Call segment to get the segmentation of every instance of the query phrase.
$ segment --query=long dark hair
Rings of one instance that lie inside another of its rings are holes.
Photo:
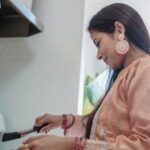
[[[138,12],[131,7],[125,4],[117,3],[106,6],[102,9],[95,15],[93,17],[90,21],[88,28],[88,30],[89,32],[94,31],[96,31],[108,33],[114,33],[115,29],[114,24],[115,21],[118,21],[122,23],[125,27],[125,35],[129,43],[130,43],[136,46],[145,52],[145,53],[150,54],[150,40],[148,32],[144,23]],[[88,121],[86,127],[86,133],[85,137],[88,138],[90,137],[91,128],[94,116],[100,106],[102,102],[100,102],[97,106],[88,116]],[[116,79],[118,75],[122,68],[119,69],[115,70],[114,71],[114,75],[113,73],[111,81],[110,84],[110,88]],[[108,90],[106,94],[110,91]]]

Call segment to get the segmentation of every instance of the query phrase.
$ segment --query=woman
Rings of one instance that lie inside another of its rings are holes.
[[[97,55],[97,59],[103,59],[105,63],[115,70],[112,80],[115,81],[110,89],[104,98],[102,103],[98,105],[92,113],[86,116],[79,116],[67,115],[57,116],[48,114],[37,118],[35,125],[39,125],[47,123],[49,124],[41,130],[41,132],[51,130],[49,129],[61,126],[64,130],[66,136],[62,137],[47,135],[32,137],[26,140],[23,146],[18,149],[21,150],[27,149],[34,150],[99,150],[148,150],[150,147],[150,78],[150,39],[146,28],[140,16],[134,9],[129,6],[124,4],[117,3],[105,7],[96,14],[91,20],[89,24],[88,30],[94,43],[98,47]]]

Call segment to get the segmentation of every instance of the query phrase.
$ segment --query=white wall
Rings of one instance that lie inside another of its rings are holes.
[[[55,114],[69,113],[71,112],[75,114],[77,113],[78,94],[81,50],[83,20],[84,4],[84,0],[35,0],[34,3],[33,10],[43,23],[45,27],[45,31],[41,34],[36,35],[28,38],[12,38],[0,39],[0,111],[4,116],[7,130],[20,130],[29,128],[33,125],[35,117],[47,112]],[[22,139],[6,143],[0,143],[0,150],[9,150],[15,148],[19,145]]]
[[[31,11],[32,7],[33,0],[21,0]]]

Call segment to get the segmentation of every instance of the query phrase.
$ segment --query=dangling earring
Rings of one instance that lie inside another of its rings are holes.
[[[125,55],[129,50],[129,44],[125,39],[124,41],[125,35],[124,34],[120,34],[119,36],[119,40],[116,44],[116,51],[118,54]]]

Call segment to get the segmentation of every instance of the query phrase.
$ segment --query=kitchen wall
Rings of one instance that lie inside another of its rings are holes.
[[[45,113],[60,114],[73,112],[75,115],[77,112],[80,68],[81,54],[82,36],[83,22],[84,4],[84,0],[33,0],[33,12],[38,16],[45,26],[45,29],[43,33],[27,38],[6,38],[0,39],[0,112],[3,113],[6,125],[7,131],[16,131],[32,127],[34,120],[36,117]],[[20,145],[22,139],[5,143],[0,143],[0,150],[7,150],[14,149]],[[61,134],[60,130],[53,132],[57,134]]]

